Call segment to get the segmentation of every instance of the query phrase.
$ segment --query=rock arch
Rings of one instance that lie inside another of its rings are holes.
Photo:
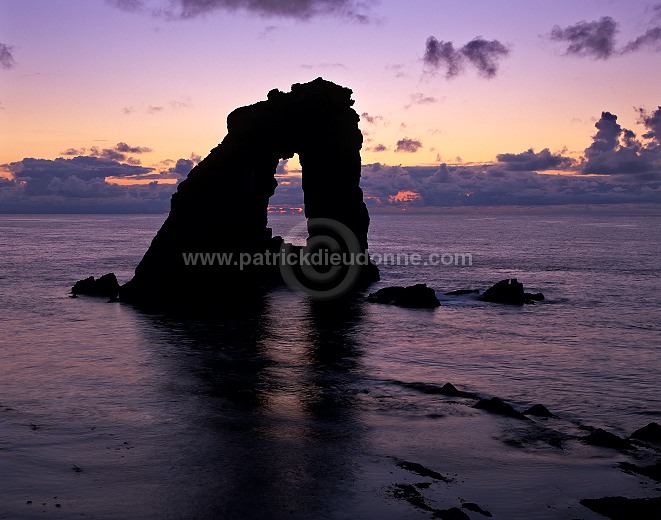
[[[279,277],[277,266],[201,266],[185,265],[182,253],[231,253],[237,256],[242,253],[278,252],[282,246],[282,237],[274,237],[267,225],[268,203],[278,184],[274,176],[279,160],[298,154],[302,168],[305,214],[308,219],[325,218],[341,222],[355,235],[362,251],[368,252],[367,234],[370,220],[360,187],[362,135],[358,127],[359,117],[352,107],[351,90],[318,77],[309,83],[292,85],[291,92],[270,91],[267,100],[236,109],[227,118],[228,133],[221,143],[191,171],[172,197],[170,213],[136,269],[134,278],[120,289],[120,300],[137,303],[146,302],[189,301],[193,298],[200,302],[230,300],[240,292],[273,282]],[[378,278],[378,269],[372,264],[362,268],[360,279],[366,283]]]

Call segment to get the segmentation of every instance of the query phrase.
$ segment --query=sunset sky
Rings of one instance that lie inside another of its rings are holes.
[[[288,92],[292,83],[309,81],[319,76],[351,88],[365,137],[363,186],[369,205],[397,204],[406,201],[423,205],[661,202],[661,3],[639,0],[475,1],[425,0],[282,0],[0,0],[0,211],[166,211],[175,184],[226,135],[226,116],[234,108],[259,101],[274,87]],[[300,197],[296,160],[283,165],[275,203],[295,203]],[[601,134],[593,146],[598,121]]]

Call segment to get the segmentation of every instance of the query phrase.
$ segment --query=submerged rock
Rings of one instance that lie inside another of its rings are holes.
[[[586,443],[595,446],[605,447],[620,450],[626,450],[632,447],[629,441],[603,429],[597,428],[592,431],[588,436],[581,439]]]
[[[443,295],[451,296],[460,295],[475,294],[479,294],[480,291],[478,289],[472,290],[474,289],[462,289],[460,290],[455,290],[443,293],[445,294]]]
[[[368,296],[368,301],[376,303],[389,304],[410,308],[434,308],[440,306],[440,302],[436,296],[434,290],[426,286],[426,284],[414,284],[416,285],[406,287],[396,286],[383,288]]]
[[[465,502],[462,504],[462,508],[469,510],[469,511],[478,513],[484,516],[489,518],[493,517],[492,513],[481,508],[478,504],[470,502]]]
[[[630,438],[638,440],[646,441],[650,442],[661,443],[661,425],[655,422],[653,422],[637,430],[631,434]]]
[[[430,478],[441,481],[446,482],[451,482],[452,480],[445,477],[441,474],[435,471],[425,467],[421,464],[400,460],[395,464],[399,467],[403,469],[416,474],[423,477]]]
[[[443,395],[451,397],[477,398],[475,394],[458,390],[455,386],[450,383],[445,383],[442,387],[436,384],[420,382],[407,382],[395,381],[395,383],[406,388],[412,389],[420,392],[426,394],[439,395]]]
[[[490,399],[482,399],[473,405],[473,408],[481,409],[496,414],[519,419],[524,420],[530,420],[528,417],[514,409],[514,408],[497,397],[494,397]]]
[[[620,468],[626,472],[642,475],[657,481],[657,482],[661,482],[661,461],[653,465],[645,466],[640,466],[627,462],[623,462],[619,464]]]
[[[120,286],[114,273],[108,273],[97,279],[91,276],[85,279],[76,282],[71,289],[71,294],[75,296],[79,294],[94,296],[99,296],[111,298],[116,298],[119,292]]]

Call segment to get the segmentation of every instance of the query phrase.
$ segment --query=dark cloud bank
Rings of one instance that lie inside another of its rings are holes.
[[[173,19],[184,19],[202,16],[217,11],[238,11],[242,10],[266,17],[272,17],[291,18],[304,20],[323,15],[334,15],[348,18],[361,22],[369,22],[369,15],[365,6],[366,2],[350,0],[172,0],[168,2],[164,0],[106,0],[109,4],[129,12],[139,12],[143,11]]]
[[[144,153],[150,149],[142,147],[132,147],[124,143],[118,143],[117,147],[100,150],[93,146],[89,151],[94,155],[81,155],[69,158],[45,159],[26,158],[20,161],[2,165],[2,169],[12,174],[12,179],[0,178],[0,213],[153,213],[166,212],[176,185],[158,183],[163,179],[183,179],[198,161],[200,157],[165,162],[165,167],[159,171],[123,161],[131,161],[124,153]],[[130,181],[150,181],[146,184],[120,185],[108,181],[109,178]],[[73,155],[81,150],[69,149],[62,155]]]
[[[659,203],[661,199],[661,106],[652,112],[639,108],[637,112],[644,131],[640,136],[618,124],[616,115],[603,111],[590,144],[579,161],[548,149],[498,154],[496,163],[480,165],[447,165],[416,167],[393,166],[379,163],[363,165],[361,184],[368,206],[410,205],[417,206],[474,206],[645,203]],[[150,149],[121,142],[111,148],[89,148],[88,154],[51,160],[28,158],[1,167],[13,175],[12,179],[0,179],[0,213],[133,213],[168,212],[171,195],[177,187],[173,184],[160,184],[159,179],[183,179],[199,160],[198,156],[166,162],[160,170],[130,163],[134,154],[146,153]],[[279,185],[270,202],[275,205],[303,205],[300,172],[290,171],[283,160],[275,173]],[[397,151],[414,153],[423,145],[419,140],[404,138],[397,143]],[[109,183],[106,178],[151,181],[147,184],[128,186]],[[74,155],[82,150],[68,149],[62,155]],[[219,201],[232,194],[218,193]],[[563,175],[543,173],[562,170]],[[362,115],[366,121],[375,116]]]

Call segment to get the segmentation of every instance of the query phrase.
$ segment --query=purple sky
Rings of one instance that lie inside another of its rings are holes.
[[[440,1],[243,0],[0,0],[0,171],[0,211],[165,211],[175,182],[224,137],[226,116],[234,108],[264,99],[269,90],[322,77],[352,88],[365,137],[363,186],[369,204],[472,205],[628,202],[661,201],[661,114],[656,112],[661,100],[661,3],[641,1]],[[281,167],[281,183],[273,202],[301,202],[299,167],[294,159]]]

